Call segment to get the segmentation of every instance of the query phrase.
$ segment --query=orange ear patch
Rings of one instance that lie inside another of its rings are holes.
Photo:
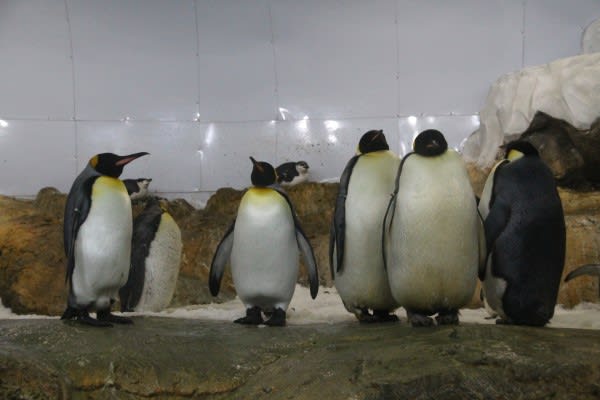
[[[94,169],[97,166],[98,162],[98,155],[94,155],[90,160],[89,163]]]

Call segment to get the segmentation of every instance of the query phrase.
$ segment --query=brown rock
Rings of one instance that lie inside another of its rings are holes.
[[[62,217],[66,196],[50,188],[44,188],[34,200],[21,200],[0,196],[0,297],[4,305],[19,313],[32,313],[58,315],[63,311],[66,299],[65,272],[65,260],[62,241]],[[183,200],[161,201],[179,225],[182,233],[183,251],[179,278],[171,307],[228,300],[234,297],[235,291],[228,268],[223,280],[219,297],[215,299],[210,295],[207,284],[210,265],[215,250],[223,235],[235,217],[243,191],[226,188],[216,192],[204,210],[197,210]],[[588,263],[600,263],[600,192],[578,192],[571,190],[560,190],[567,226],[567,250],[565,273],[580,265]],[[296,209],[300,221],[314,249],[319,267],[320,284],[332,286],[328,260],[329,231],[338,184],[323,184],[309,182],[288,189],[289,196]],[[583,301],[599,301],[597,278],[582,277],[562,285],[559,294],[559,302],[569,307]],[[469,171],[476,194],[480,192],[487,173],[471,167]],[[145,201],[134,201],[134,216],[143,209]],[[299,283],[307,284],[306,270],[302,265]],[[470,307],[479,307],[479,295],[475,292]]]

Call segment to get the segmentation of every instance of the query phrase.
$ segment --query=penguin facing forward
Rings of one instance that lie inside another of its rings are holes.
[[[358,154],[351,158],[343,171],[337,196],[331,231],[329,252],[331,272],[335,285],[345,307],[349,312],[353,313],[360,322],[386,322],[399,320],[393,313],[398,306],[391,293],[383,261],[381,228],[389,197],[394,188],[395,178],[400,159],[389,150],[389,146],[382,130],[370,130],[361,137],[358,148]]]
[[[485,234],[489,253],[487,262],[480,275],[488,304],[499,314],[500,318],[496,323],[504,323],[539,326],[545,325],[553,316],[565,259],[566,233],[563,211],[552,172],[540,158],[536,148],[528,142],[520,140],[507,144],[506,159],[498,163],[486,181],[479,208],[484,218]]]
[[[246,307],[246,316],[235,320],[234,323],[257,325],[263,323],[262,312],[271,317],[264,324],[272,326],[282,326],[286,324],[286,312],[294,291],[299,271],[298,248],[302,252],[308,272],[311,296],[315,299],[318,289],[318,280],[317,265],[312,248],[301,228],[293,207],[287,195],[276,186],[276,171],[269,163],[257,161],[250,157],[253,164],[251,179],[253,186],[243,195],[238,209],[237,216],[218,246],[212,261],[209,276],[209,287],[213,297],[218,294],[226,263],[230,259],[233,282],[239,297]]]
[[[442,133],[436,130],[425,130],[416,137],[413,144],[413,151],[403,158],[396,177],[396,186],[384,219],[384,252],[387,272],[392,294],[397,302],[406,309],[408,319],[412,326],[431,326],[434,322],[429,316],[437,313],[436,319],[438,324],[458,324],[458,310],[469,302],[475,290],[479,263],[483,258],[481,224],[474,196],[463,160],[457,152],[447,147],[447,143]]]
[[[308,180],[308,172],[309,168],[308,164],[304,161],[300,161],[296,162],[287,162],[280,165],[276,168],[277,180],[282,186],[293,186]]]
[[[146,197],[148,194],[148,187],[152,180],[151,178],[140,178],[136,179],[127,179],[123,180],[128,193],[129,193],[131,200],[140,199]]]
[[[150,311],[157,312],[166,308],[172,300],[176,285],[180,266],[182,246],[181,233],[177,224],[170,214],[162,208],[157,198],[151,197],[143,211],[133,221],[131,264],[127,282],[119,291],[121,311]]]
[[[118,179],[126,164],[149,153],[143,152],[122,156],[111,153],[103,153],[92,157],[86,167],[75,180],[68,195],[64,215],[64,247],[67,258],[67,272],[66,279],[69,285],[69,293],[67,307],[61,319],[74,319],[85,324],[97,326],[110,326],[114,323],[132,323],[131,319],[111,314],[110,307],[117,297],[118,291],[127,281],[130,260],[132,231],[132,212],[130,198],[122,181]],[[90,317],[89,311],[96,311],[97,320]]]

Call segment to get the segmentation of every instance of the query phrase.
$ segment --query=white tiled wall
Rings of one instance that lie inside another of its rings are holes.
[[[170,197],[181,196],[200,203],[221,186],[241,188],[249,184],[250,155],[277,163],[303,159],[310,164],[314,181],[336,178],[355,151],[360,135],[370,129],[383,129],[393,150],[404,155],[410,148],[415,132],[431,127],[443,131],[454,148],[479,125],[478,114],[491,83],[503,73],[579,53],[581,31],[593,20],[600,17],[600,0],[457,0],[450,2],[439,0],[172,0],[1,0],[0,9],[0,194],[30,196],[46,185],[65,191],[92,154],[107,151],[122,153],[145,151],[153,153],[127,166],[123,177],[153,177],[151,188]]]

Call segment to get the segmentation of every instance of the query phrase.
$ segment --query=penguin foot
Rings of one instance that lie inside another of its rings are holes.
[[[383,323],[398,322],[399,318],[394,314],[389,313],[389,311],[383,310],[374,310],[372,314],[368,313],[364,313],[357,317],[361,323],[367,324],[378,323]]]
[[[271,317],[266,321],[265,320],[265,325],[272,326],[285,326],[286,324],[286,311],[280,308],[276,308],[273,312]]]
[[[514,323],[511,319],[499,318],[494,322],[498,325],[514,325]]]
[[[434,325],[434,323],[433,319],[423,314],[412,312],[411,312],[407,310],[407,316],[410,323],[412,327],[429,327]]]
[[[438,325],[458,325],[459,323],[458,311],[445,311],[443,312],[439,312],[437,316],[436,315],[436,320]]]
[[[81,310],[70,307],[67,308],[61,317],[61,320],[74,320],[79,323],[90,326],[99,327],[112,327],[113,325],[109,322],[96,319],[92,318],[86,310]]]
[[[234,320],[234,324],[235,323],[246,325],[259,325],[263,323],[263,319],[261,313],[261,309],[255,305],[254,307],[246,309],[246,316],[238,319]]]
[[[110,310],[104,310],[96,312],[98,321],[109,322],[107,323],[126,324],[133,324],[133,320],[131,318],[119,316],[115,315],[110,312]]]

